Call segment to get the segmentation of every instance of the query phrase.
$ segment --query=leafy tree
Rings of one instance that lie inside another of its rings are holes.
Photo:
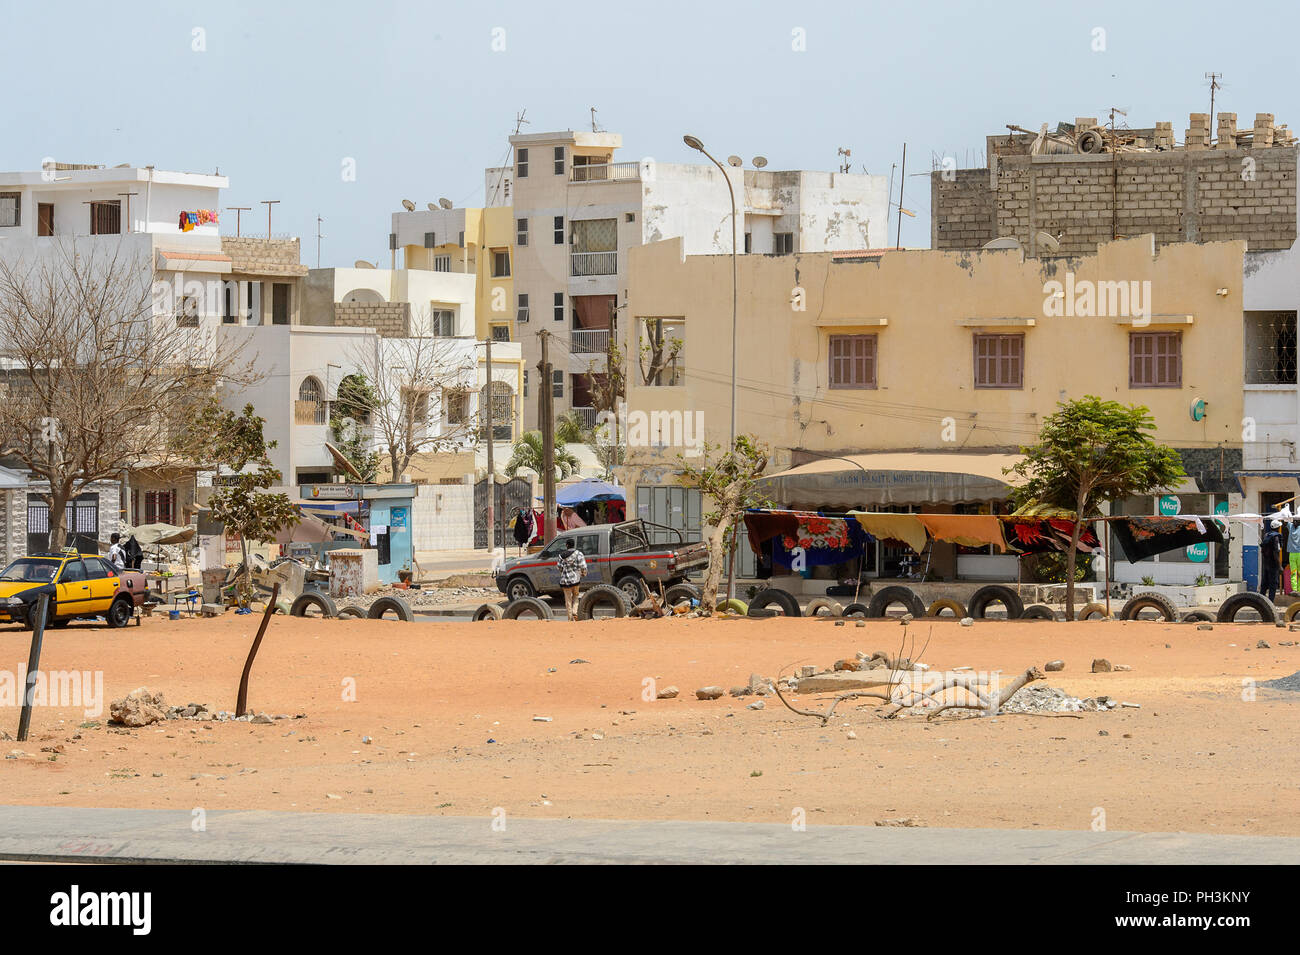
[[[1167,489],[1185,475],[1176,451],[1155,441],[1148,435],[1155,425],[1147,407],[1087,396],[1058,404],[1058,409],[1044,420],[1037,445],[1020,449],[1026,457],[1006,472],[1018,474],[1027,481],[1012,494],[1018,506],[1043,505],[1071,510],[1076,516],[1065,568],[1067,620],[1074,620],[1073,604],[1077,550],[1083,521],[1100,517],[1100,504]]]
[[[587,377],[593,407],[597,414],[597,425],[589,431],[585,441],[602,467],[604,480],[613,480],[615,467],[625,464],[627,435],[623,433],[619,414],[626,395],[626,360],[612,333],[608,340],[604,370],[598,370],[594,361],[589,363]]]
[[[370,422],[370,410],[376,403],[377,397],[364,374],[356,373],[344,377],[339,384],[335,401],[331,403],[330,427],[335,439],[335,446],[344,457],[359,473],[363,482],[370,483],[377,480],[381,456],[379,452],[371,450],[365,427]]]
[[[572,408],[557,417],[555,424],[555,441],[558,446],[564,444],[579,444],[584,443],[588,440],[589,434],[579,413]]]
[[[726,562],[728,541],[746,508],[765,506],[769,503],[757,488],[769,458],[769,448],[751,435],[738,435],[730,450],[705,442],[701,457],[688,458],[679,454],[679,482],[686,486],[698,488],[717,508],[703,517],[710,527],[706,538],[709,555],[709,564],[700,604],[702,613],[711,613],[716,604],[718,590]]]
[[[241,414],[222,408],[214,399],[198,415],[188,433],[188,446],[195,460],[215,463],[234,474],[222,476],[208,501],[211,517],[240,536],[244,570],[241,590],[244,603],[251,599],[252,587],[248,540],[271,541],[280,530],[296,525],[300,521],[299,513],[286,494],[265,492],[280,483],[282,475],[272,464],[268,453],[276,447],[276,442],[264,440],[264,419],[256,415],[252,404],[246,405]]]
[[[513,477],[521,470],[529,470],[541,477],[544,471],[544,457],[543,438],[540,431],[528,431],[523,433],[513,446],[511,456],[504,469],[507,477]],[[557,479],[562,480],[577,472],[580,466],[578,459],[562,444],[557,441],[554,451],[554,461]]]

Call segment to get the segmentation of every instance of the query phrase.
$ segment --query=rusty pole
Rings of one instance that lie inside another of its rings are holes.
[[[34,698],[44,631],[47,618],[50,594],[40,594],[36,600],[36,610],[33,631],[25,680],[25,686],[19,724],[17,734],[17,741],[22,742],[27,740],[30,726],[31,714]]]
[[[239,687],[235,715],[240,716],[244,715],[247,697],[248,682],[253,662],[269,623],[271,617],[275,612],[280,586],[277,581],[273,587],[259,628],[251,647],[243,669]]]

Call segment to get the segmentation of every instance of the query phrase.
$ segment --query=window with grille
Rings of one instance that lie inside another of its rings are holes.
[[[508,251],[493,250],[492,255],[492,276],[495,278],[510,277],[510,257]]]
[[[487,415],[490,410],[492,433],[492,440],[497,441],[509,441],[513,435],[514,405],[514,392],[508,383],[501,381],[494,381],[480,389],[480,408],[483,415],[480,427],[480,437],[487,438]]]
[[[1013,335],[1001,334],[974,334],[974,384],[975,388],[1018,389],[1023,387],[1024,336],[1020,334]]]
[[[0,193],[0,227],[18,227],[21,223],[20,215],[21,201],[21,193],[13,192]]]
[[[1277,311],[1257,312],[1247,311],[1245,315],[1245,384],[1297,384],[1297,311]]]
[[[328,419],[326,403],[320,383],[315,377],[308,377],[300,384],[297,407],[295,413],[295,421],[299,424],[311,424],[322,425],[326,423]]]
[[[617,219],[606,219],[584,220],[574,221],[571,225],[571,250],[576,253],[612,252],[617,250]]]
[[[775,254],[789,254],[793,253],[793,233],[774,233],[774,246],[773,250]]]
[[[455,333],[455,312],[447,309],[433,309],[430,315],[430,327],[431,335],[435,337],[453,337]]]
[[[564,375],[563,371],[552,371],[552,396],[562,398],[564,395]]]
[[[197,328],[199,324],[198,301],[195,296],[185,295],[181,299],[177,316],[177,323],[179,327]]]
[[[450,255],[434,255],[434,271],[443,272],[451,272],[451,259]]]
[[[155,490],[145,492],[145,523],[158,523],[175,524],[175,492],[170,490],[164,491]]]
[[[1129,384],[1130,388],[1159,387],[1181,388],[1181,332],[1131,332],[1129,346],[1130,365]]]
[[[831,335],[829,339],[829,388],[841,388],[873,389],[877,387],[877,336],[873,334],[860,335]]]
[[[564,223],[565,221],[563,216],[555,216],[553,220],[553,238],[554,244],[563,245],[565,240],[564,233]]]
[[[553,155],[554,173],[557,175],[563,175],[565,171],[565,158],[564,147],[560,146],[553,147]]]
[[[96,202],[90,202],[91,226],[91,235],[116,234],[121,234],[121,207],[120,200]]]
[[[463,391],[448,391],[445,398],[448,424],[464,424],[468,419],[469,395]]]
[[[517,230],[516,243],[519,246],[528,246],[528,218],[518,218],[516,221]]]
[[[565,317],[564,296],[564,292],[555,292],[553,299],[553,317],[555,321],[564,321]]]
[[[516,178],[526,178],[528,175],[529,157],[527,148],[518,148],[516,154]]]
[[[529,371],[525,369],[523,372],[522,381],[522,387],[523,389],[522,394],[524,398],[529,397]]]
[[[500,342],[510,342],[510,330],[508,325],[492,325],[491,329],[493,341]]]
[[[517,298],[517,315],[516,319],[518,323],[527,323],[529,320],[529,302],[527,293],[518,293]]]

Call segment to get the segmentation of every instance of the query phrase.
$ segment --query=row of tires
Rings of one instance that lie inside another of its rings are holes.
[[[589,620],[604,617],[627,617],[635,605],[627,588],[599,583],[580,594],[576,611],[578,620]],[[550,620],[554,615],[551,605],[536,596],[521,596],[504,603],[486,603],[477,608],[472,617],[473,621],[530,618]],[[668,606],[675,606],[684,601],[698,601],[701,596],[700,588],[688,583],[680,583],[666,589],[663,595]]]
[[[354,605],[346,605],[340,608],[329,594],[309,590],[299,595],[290,606],[290,614],[297,617],[318,616],[329,618],[358,618],[383,619],[391,615],[402,621],[414,622],[414,613],[409,603],[400,597],[392,596],[381,597],[372,603],[368,609]]]

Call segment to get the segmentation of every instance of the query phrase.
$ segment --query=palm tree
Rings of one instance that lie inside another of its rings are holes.
[[[540,431],[525,431],[513,446],[511,456],[505,467],[506,477],[513,477],[521,470],[529,470],[543,477],[544,465],[543,439]],[[557,442],[554,452],[554,460],[557,479],[562,480],[577,472],[580,466],[578,459],[561,443]]]
[[[556,419],[555,439],[558,445],[563,444],[580,444],[588,441],[590,434],[585,427],[581,416],[574,409],[569,409]]]

